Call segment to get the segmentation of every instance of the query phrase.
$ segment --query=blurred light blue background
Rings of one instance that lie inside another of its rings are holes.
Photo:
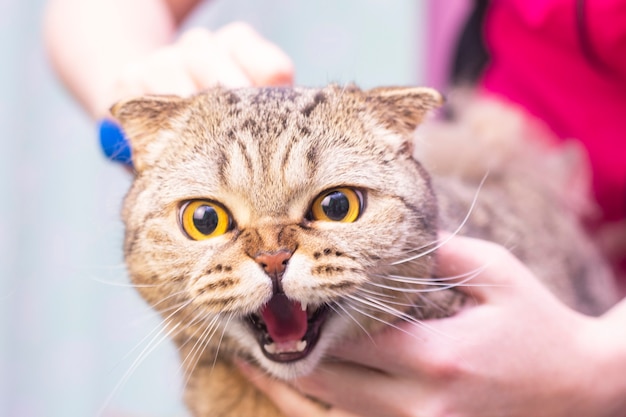
[[[45,1],[0,0],[0,417],[93,417],[106,402],[106,416],[186,416],[181,400],[177,357],[168,340],[144,356],[141,351],[152,346],[146,338],[160,323],[129,286],[121,256],[122,230],[118,211],[130,177],[121,168],[104,160],[98,147],[95,126],[62,89],[46,60],[40,29]],[[290,54],[296,65],[298,84],[310,85],[355,82],[361,86],[424,84],[426,80],[426,56],[441,60],[441,52],[431,46],[440,40],[427,39],[427,0],[357,0],[325,1],[283,0],[216,0],[203,5],[187,24],[215,28],[234,19],[247,21]],[[441,82],[441,70],[430,75],[430,84]],[[431,27],[431,36],[439,36]]]

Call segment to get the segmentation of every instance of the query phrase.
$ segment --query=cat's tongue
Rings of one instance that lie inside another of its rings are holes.
[[[302,309],[302,305],[298,302],[291,301],[283,294],[276,294],[270,300],[261,310],[261,314],[270,336],[274,342],[279,343],[297,341],[301,340],[305,336],[307,329],[307,312]]]

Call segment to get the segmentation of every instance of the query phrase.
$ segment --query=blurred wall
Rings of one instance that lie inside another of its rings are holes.
[[[120,202],[130,180],[123,170],[101,158],[94,125],[71,100],[51,73],[42,45],[40,29],[44,0],[0,0],[0,257],[0,415],[11,417],[93,417],[105,403],[107,415],[164,416],[185,415],[179,397],[178,361],[170,343],[159,339],[159,321],[128,286],[121,255],[122,230],[119,215]],[[301,0],[216,0],[203,6],[188,24],[215,27],[233,20],[246,20],[287,51],[295,60],[298,84],[313,85],[354,82],[362,86],[418,84],[425,82],[427,32],[427,0],[326,0],[313,2]]]

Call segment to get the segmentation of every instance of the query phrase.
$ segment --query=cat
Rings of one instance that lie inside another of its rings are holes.
[[[185,402],[195,417],[280,416],[280,412],[235,369],[234,356],[252,362],[275,377],[287,380],[311,372],[331,346],[403,320],[410,321],[453,315],[464,304],[463,292],[435,277],[436,250],[442,243],[438,230],[489,239],[510,248],[565,303],[585,313],[598,314],[612,304],[610,273],[579,225],[578,214],[562,191],[570,170],[550,161],[548,150],[505,130],[493,135],[493,119],[508,126],[507,115],[516,113],[489,108],[463,125],[427,119],[428,114],[443,103],[440,93],[425,87],[384,87],[367,90],[332,85],[322,88],[251,88],[231,90],[217,87],[191,97],[149,96],[122,101],[110,109],[131,142],[135,178],[124,202],[122,215],[126,229],[124,251],[129,274],[142,297],[162,314],[165,326],[178,348],[186,377]]]

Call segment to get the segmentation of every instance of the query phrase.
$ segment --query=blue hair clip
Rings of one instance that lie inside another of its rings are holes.
[[[132,155],[130,145],[121,128],[117,123],[108,119],[102,119],[99,124],[99,134],[101,147],[106,157],[111,160],[132,167]]]

